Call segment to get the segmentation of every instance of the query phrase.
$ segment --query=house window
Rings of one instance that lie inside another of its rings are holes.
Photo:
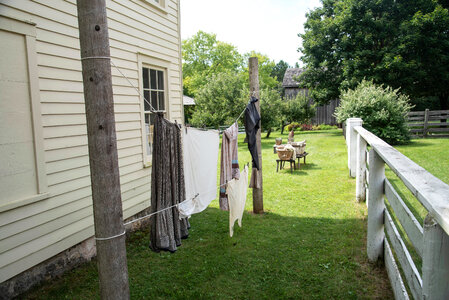
[[[149,158],[152,153],[153,147],[154,115],[152,111],[153,109],[159,112],[163,112],[166,117],[166,107],[165,103],[166,99],[166,95],[165,70],[156,68],[143,66],[142,71],[143,99],[145,131],[145,149],[146,163],[150,162]]]

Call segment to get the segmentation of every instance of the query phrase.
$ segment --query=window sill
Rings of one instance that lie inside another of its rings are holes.
[[[151,162],[147,162],[143,164],[143,168],[151,168],[152,167],[152,163]]]
[[[162,12],[166,14],[168,14],[168,12],[165,6],[166,5],[162,5],[155,2],[151,0],[143,0],[143,2],[151,6],[152,7],[157,9]]]
[[[50,193],[43,193],[37,195],[22,199],[1,205],[0,206],[0,213],[3,212],[7,211],[23,206],[38,202],[42,200],[44,200],[50,197]]]

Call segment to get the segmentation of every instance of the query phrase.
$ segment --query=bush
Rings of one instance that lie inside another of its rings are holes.
[[[338,127],[334,125],[320,124],[321,125],[317,125],[313,126],[313,130],[328,130],[337,129]]]
[[[353,90],[349,90],[343,93],[341,97],[341,104],[336,110],[335,115],[339,123],[345,121],[349,118],[356,117],[363,119],[363,127],[370,131],[388,143],[393,144],[402,143],[409,140],[410,136],[406,121],[408,113],[412,107],[409,103],[408,96],[400,94],[398,90],[394,90],[390,87],[385,87],[376,85],[372,82],[364,80]]]

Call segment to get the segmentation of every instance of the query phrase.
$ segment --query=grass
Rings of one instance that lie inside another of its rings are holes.
[[[202,213],[192,216],[190,235],[176,253],[155,253],[148,250],[149,236],[148,231],[140,231],[133,234],[127,242],[127,252],[131,295],[132,299],[300,299],[394,299],[387,276],[382,266],[369,264],[366,257],[366,204],[355,203],[355,180],[348,176],[346,147],[340,130],[295,133],[295,141],[307,139],[307,164],[290,174],[289,167],[276,173],[276,156],[273,151],[274,138],[281,136],[277,131],[268,139],[263,138],[263,182],[265,215],[252,215],[252,194],[249,188],[242,229],[235,225],[233,238],[229,237],[228,212],[220,211],[217,199]],[[94,260],[58,279],[37,288],[23,297],[27,299],[99,299],[96,264]],[[239,138],[239,159],[241,166],[251,160],[242,134]],[[288,135],[283,135],[284,143]]]
[[[449,184],[449,139],[414,139],[408,144],[399,146],[395,146],[396,149],[445,183]],[[412,212],[421,225],[428,212],[396,175],[387,166],[386,171],[387,178]],[[392,216],[406,244],[419,271],[421,272],[422,266],[422,260],[413,247],[405,232],[393,213]],[[387,206],[391,214],[391,209],[389,205]]]

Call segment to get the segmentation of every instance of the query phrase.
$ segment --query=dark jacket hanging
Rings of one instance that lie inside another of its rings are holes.
[[[151,196],[151,212],[155,212],[179,203],[185,200],[185,193],[181,136],[180,129],[177,124],[172,123],[165,119],[162,114],[157,113],[155,117],[153,144],[152,171]],[[179,221],[179,213],[176,207],[174,207],[157,214],[151,218],[150,227],[150,248],[154,251],[167,250],[173,252],[181,245],[181,239],[188,237],[189,221],[185,218]]]
[[[245,129],[247,137],[248,143],[248,148],[251,154],[252,158],[253,166],[259,170],[259,160],[257,148],[256,137],[257,130],[259,130],[260,115],[254,103],[258,101],[258,99],[254,97],[251,97],[250,101],[245,109],[244,120]]]

